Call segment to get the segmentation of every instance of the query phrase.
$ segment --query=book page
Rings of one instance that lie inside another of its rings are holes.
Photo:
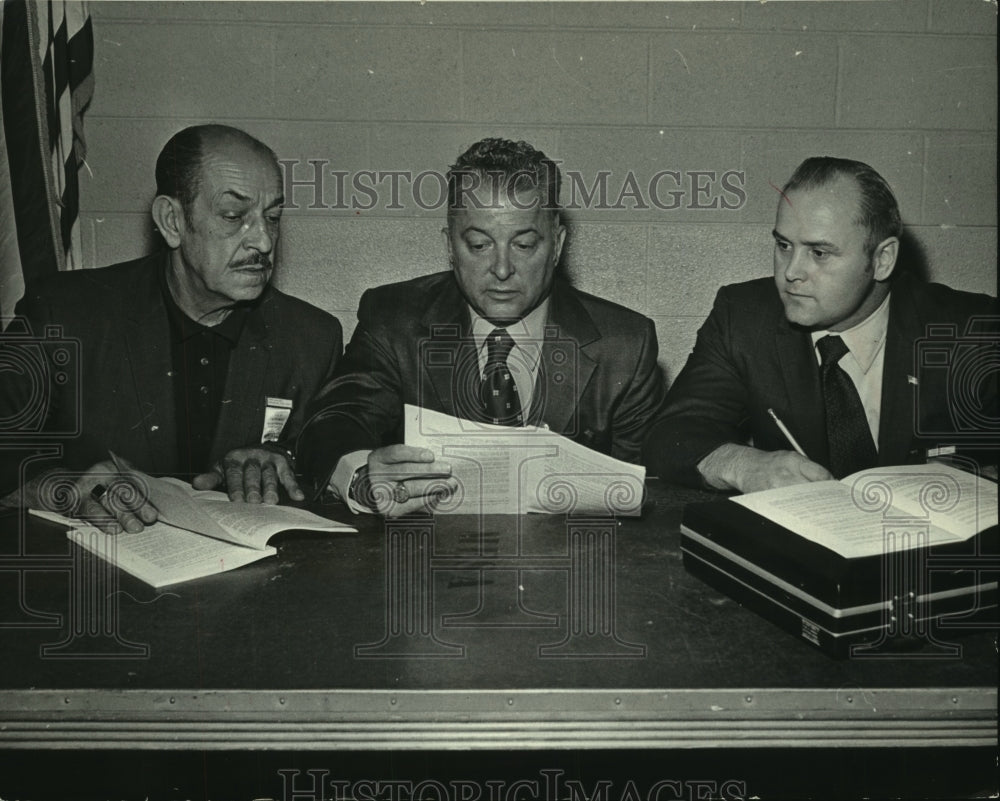
[[[355,528],[319,516],[306,510],[293,507],[230,501],[224,493],[217,493],[223,499],[201,500],[202,510],[227,532],[229,540],[248,547],[263,548],[272,536],[285,530],[309,530],[327,532],[356,532]]]
[[[998,524],[998,496],[996,483],[950,466],[941,464],[916,465],[873,468],[853,474],[841,480],[863,504],[865,496],[882,491],[891,494],[891,504],[911,517],[926,518],[934,525],[951,532],[963,539],[967,539],[978,532]]]
[[[135,534],[124,532],[117,535],[109,535],[92,526],[82,525],[78,525],[67,532],[69,538],[83,547],[154,587],[159,587],[230,570],[278,553],[275,548],[252,549],[197,534],[162,523],[156,523]]]
[[[406,426],[406,444],[430,449],[441,460],[450,463],[461,488],[457,497],[440,505],[437,513],[493,514],[538,513],[581,513],[627,516],[639,515],[643,498],[645,469],[594,451],[546,428],[501,426],[469,421],[407,404],[404,411]]]
[[[950,530],[938,525],[948,515],[910,514],[900,504],[886,505],[886,499],[897,500],[896,493],[885,493],[884,486],[898,486],[901,492],[914,490],[913,476],[906,477],[910,467],[900,468],[881,468],[861,473],[843,480],[807,483],[735,496],[731,500],[804,537],[848,558],[876,555],[924,545],[958,541],[972,536],[975,531],[962,535],[954,531],[959,527],[952,518],[947,520]],[[873,473],[883,487],[870,485],[860,479]],[[926,487],[928,470],[917,473]],[[873,493],[864,498],[861,494],[866,487]],[[907,495],[906,504],[912,506],[912,499]],[[910,532],[910,536],[900,536],[899,532]]]
[[[269,538],[280,531],[296,529],[336,532],[354,532],[354,528],[295,507],[230,501],[226,493],[215,491],[197,491],[183,481],[172,478],[156,478],[131,470],[148,490],[150,500],[157,509],[162,521],[176,527],[248,547],[264,548]]]
[[[136,470],[129,470],[129,475],[145,489],[149,500],[157,510],[159,520],[173,526],[223,540],[231,540],[229,533],[209,516],[194,497],[192,488],[180,480],[155,478]]]

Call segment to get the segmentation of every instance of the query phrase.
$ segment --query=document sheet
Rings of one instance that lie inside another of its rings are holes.
[[[645,468],[618,460],[590,449],[543,427],[512,427],[473,422],[408,404],[405,408],[405,444],[426,448],[434,452],[436,458],[450,464],[460,490],[438,506],[437,513],[490,514],[507,514],[532,512],[554,514],[590,514],[612,516],[636,516],[640,514],[644,490]]]

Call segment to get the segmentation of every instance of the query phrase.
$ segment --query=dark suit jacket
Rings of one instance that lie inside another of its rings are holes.
[[[695,467],[707,455],[724,443],[748,443],[764,450],[787,450],[791,447],[766,412],[772,407],[813,461],[828,465],[828,448],[818,366],[809,333],[787,322],[772,278],[766,278],[720,288],[709,317],[699,331],[694,350],[668,393],[666,405],[650,432],[644,449],[645,461],[661,478],[701,487],[703,483]],[[963,404],[982,405],[996,421],[996,364],[981,350],[982,367],[993,365],[992,380],[973,388],[976,397],[955,398],[956,357],[961,351],[971,316],[997,314],[995,298],[957,291],[939,284],[921,284],[905,274],[893,278],[884,362],[878,449],[880,465],[906,464],[924,460],[926,447],[968,437],[982,439],[985,432],[970,431],[950,413]],[[942,354],[942,360],[926,359],[928,350]]]
[[[6,379],[0,393],[0,420],[33,408],[38,414],[22,421],[28,443],[54,443],[64,446],[63,466],[82,470],[107,457],[109,449],[150,473],[169,474],[179,470],[171,368],[170,330],[157,272],[166,268],[166,252],[105,268],[60,273],[32,286],[16,308],[25,319],[12,322],[1,340],[9,353],[14,349],[45,356],[50,366],[49,383]],[[230,449],[260,443],[267,396],[291,399],[295,406],[282,436],[295,435],[302,424],[307,402],[331,375],[342,350],[342,329],[335,317],[269,286],[254,304],[230,359],[225,392],[211,450],[208,467]],[[8,491],[16,487],[14,453],[9,451],[4,478]],[[32,336],[18,336],[28,323]]]
[[[368,290],[361,299],[358,315],[359,323],[335,376],[318,397],[298,446],[299,465],[323,488],[341,455],[403,441],[402,418],[404,402],[461,417],[468,417],[469,377],[480,370],[475,348],[469,333],[469,312],[451,271]],[[653,321],[623,307],[579,291],[557,279],[550,296],[549,316],[529,423],[542,424],[586,446],[626,461],[638,462],[642,440],[664,394],[662,374],[657,365],[657,341]]]

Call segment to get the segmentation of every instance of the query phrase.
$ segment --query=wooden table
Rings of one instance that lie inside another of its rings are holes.
[[[682,568],[678,523],[684,503],[711,496],[650,482],[651,503],[641,519],[530,516],[421,518],[387,522],[371,517],[352,517],[340,504],[313,509],[359,527],[357,535],[282,535],[278,556],[217,576],[155,590],[72,547],[57,526],[12,515],[0,519],[0,749],[187,750],[389,751],[626,750],[676,749],[995,748],[997,743],[996,632],[976,630],[947,634],[962,654],[942,658],[935,648],[883,652],[869,659],[834,660],[706,586]]]

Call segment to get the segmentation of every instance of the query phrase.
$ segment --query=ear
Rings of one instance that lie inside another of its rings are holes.
[[[879,244],[876,248],[873,255],[874,274],[873,277],[878,281],[885,281],[891,276],[897,259],[899,247],[899,240],[895,237],[889,237]]]
[[[554,257],[553,266],[558,265],[561,255],[561,253],[566,236],[566,227],[562,224],[559,216],[557,215],[554,220],[555,245],[553,253]]]
[[[174,198],[164,195],[158,195],[153,202],[151,211],[154,224],[170,248],[175,249],[179,247],[184,226],[183,210],[179,202]]]

